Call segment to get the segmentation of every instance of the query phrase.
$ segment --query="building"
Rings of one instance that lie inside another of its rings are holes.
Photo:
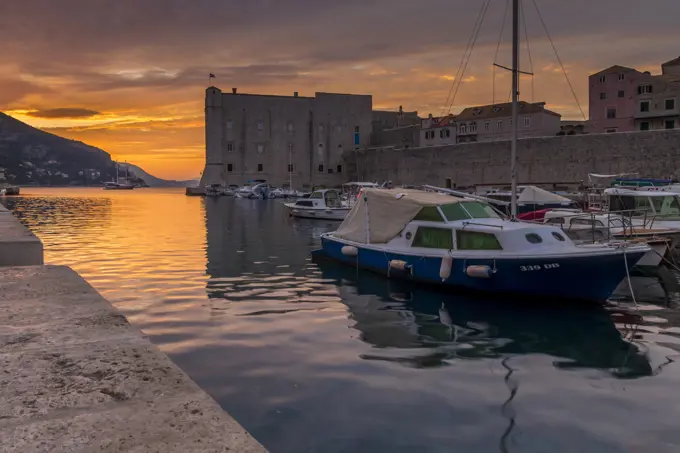
[[[409,147],[415,147],[419,146],[419,141],[420,119],[417,111],[409,112],[404,112],[401,105],[398,111],[380,111],[374,110],[372,114],[373,117],[370,144],[375,147],[382,146]]]
[[[602,133],[625,132],[679,127],[680,121],[678,115],[678,96],[680,92],[680,58],[662,64],[662,75],[653,75],[649,72],[640,72],[635,69],[616,65],[589,76],[589,132]]]
[[[335,186],[345,182],[342,155],[344,150],[368,147],[372,122],[372,96],[366,95],[316,93],[314,97],[303,97],[295,93],[291,96],[262,95],[239,93],[235,88],[227,94],[215,87],[209,87],[206,91],[205,123],[206,139],[206,164],[201,180],[201,186],[215,182],[240,185],[253,180],[264,180],[275,185],[284,185],[291,178],[295,188],[317,185]]]
[[[434,117],[430,114],[428,118],[421,120],[421,125],[419,133],[421,147],[447,145],[456,143],[456,115],[451,115],[440,117]]]

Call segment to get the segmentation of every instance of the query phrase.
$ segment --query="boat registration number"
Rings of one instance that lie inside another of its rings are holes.
[[[531,271],[537,271],[545,269],[555,269],[560,267],[559,263],[546,263],[548,264],[538,265],[534,265],[520,266],[520,270],[524,272]]]

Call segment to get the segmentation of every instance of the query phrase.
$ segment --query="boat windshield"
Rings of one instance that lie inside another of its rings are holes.
[[[655,213],[658,215],[670,217],[676,217],[680,216],[680,204],[677,196],[665,196],[663,197],[651,197],[652,203],[654,207]]]
[[[448,221],[493,218],[501,218],[492,207],[487,204],[473,201],[470,202],[463,202],[440,205],[439,207]]]

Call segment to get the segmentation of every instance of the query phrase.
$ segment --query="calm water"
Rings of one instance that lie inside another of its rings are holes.
[[[319,235],[338,224],[288,219],[280,202],[185,197],[182,191],[145,189],[128,192],[107,192],[97,189],[25,189],[23,196],[2,201],[43,240],[47,263],[70,265],[124,313],[272,452],[548,452],[667,452],[680,450],[680,365],[680,298],[675,277],[668,275],[665,289],[655,278],[633,278],[639,306],[624,300],[606,307],[543,307],[487,297],[465,297],[409,286],[328,263],[312,263],[308,253],[319,245]]]

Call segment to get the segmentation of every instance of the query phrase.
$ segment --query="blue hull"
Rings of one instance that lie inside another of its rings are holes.
[[[450,275],[443,283],[440,277],[441,257],[423,257],[359,248],[358,256],[346,256],[340,251],[345,244],[326,237],[322,237],[322,249],[318,251],[327,257],[346,264],[387,275],[390,260],[399,260],[407,262],[412,268],[411,273],[390,271],[391,277],[434,284],[441,286],[465,288],[470,290],[535,297],[544,297],[602,302],[607,299],[626,276],[626,268],[622,254],[580,257],[495,259],[496,272],[488,278],[470,277],[465,272],[468,266],[479,265],[494,267],[494,259],[454,259]],[[628,252],[627,258],[630,269],[641,258],[644,252]]]

